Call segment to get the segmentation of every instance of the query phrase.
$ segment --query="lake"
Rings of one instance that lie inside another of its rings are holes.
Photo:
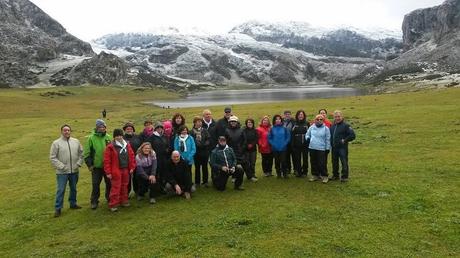
[[[147,102],[162,107],[178,108],[193,107],[204,107],[220,105],[246,104],[250,103],[279,102],[293,100],[324,98],[332,98],[346,96],[355,96],[364,94],[362,90],[351,88],[336,88],[329,85],[319,85],[317,86],[304,86],[280,88],[258,89],[230,90],[215,90],[190,94],[184,99],[169,101],[160,101]]]

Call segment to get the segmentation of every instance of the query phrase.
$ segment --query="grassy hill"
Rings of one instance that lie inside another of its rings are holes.
[[[131,200],[132,206],[114,214],[107,210],[105,200],[95,212],[89,208],[90,174],[86,167],[81,170],[78,186],[78,200],[83,210],[69,210],[66,194],[62,218],[54,219],[55,175],[48,158],[51,141],[59,137],[59,127],[66,122],[73,127],[73,135],[83,143],[104,107],[108,112],[108,132],[121,127],[126,120],[134,121],[139,132],[145,117],[170,118],[176,111],[183,112],[189,125],[194,115],[201,115],[202,108],[167,110],[142,104],[146,100],[178,97],[173,93],[151,89],[75,87],[31,90],[0,90],[0,233],[0,257],[33,256],[85,257],[89,256],[178,257],[346,257],[351,256],[370,257],[439,257],[458,256],[460,251],[460,164],[458,159],[460,136],[460,89],[435,90],[410,93],[299,101],[281,103],[234,106],[234,113],[241,119],[251,116],[258,120],[265,114],[273,115],[287,109],[294,111],[301,108],[306,111],[309,119],[320,108],[341,109],[356,131],[357,139],[350,147],[350,183],[331,182],[326,184],[294,178],[279,180],[275,178],[262,178],[259,163],[256,169],[260,179],[257,183],[244,182],[246,191],[216,192],[213,188],[198,189],[190,202],[180,198],[159,198],[156,205]],[[213,107],[214,118],[221,118],[224,107]]]

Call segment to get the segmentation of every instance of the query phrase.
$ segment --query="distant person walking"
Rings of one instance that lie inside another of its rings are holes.
[[[104,108],[102,112],[102,116],[105,120],[107,113],[107,112],[105,108]]]
[[[103,177],[106,185],[105,192],[105,197],[107,201],[109,200],[110,186],[110,180],[106,176],[104,169],[103,158],[104,160],[104,153],[106,146],[112,139],[110,135],[106,133],[106,125],[104,121],[100,119],[96,119],[96,127],[91,135],[88,136],[87,142],[84,148],[84,159],[86,164],[92,175],[91,209],[95,209],[98,207],[100,192],[100,184]]]
[[[50,160],[53,166],[56,170],[56,177],[57,187],[55,205],[55,217],[59,217],[61,215],[61,211],[63,207],[63,201],[67,182],[69,182],[70,191],[69,196],[70,209],[79,209],[82,207],[77,204],[77,184],[79,176],[79,169],[82,165],[83,161],[83,148],[78,139],[71,137],[71,128],[68,124],[61,127],[61,137],[53,142],[50,149]]]
[[[348,143],[354,140],[356,136],[354,131],[350,125],[344,121],[343,113],[339,110],[334,111],[334,123],[331,127],[331,134],[332,156],[333,175],[330,180],[338,180],[339,178],[343,182],[347,182],[349,177],[348,151]],[[341,175],[339,175],[339,158],[342,166]]]
[[[315,123],[309,128],[305,137],[308,142],[309,140],[309,149],[311,166],[312,176],[309,181],[316,181],[321,179],[323,183],[327,183],[329,179],[326,168],[326,152],[330,152],[329,151],[331,147],[330,140],[331,137],[329,128],[326,127],[323,123],[324,119],[322,115],[317,115],[315,118]]]
[[[136,167],[135,156],[130,144],[123,139],[123,129],[115,129],[113,133],[114,140],[110,143],[107,146],[104,153],[104,168],[107,178],[109,178],[111,182],[111,187],[109,201],[109,209],[113,212],[117,211],[119,205],[126,207],[130,206],[128,199],[128,187],[130,175],[133,173]]]

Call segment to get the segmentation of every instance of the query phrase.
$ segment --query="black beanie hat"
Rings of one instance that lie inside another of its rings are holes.
[[[124,134],[123,130],[118,128],[114,130],[113,133],[113,137],[119,136],[123,136]]]

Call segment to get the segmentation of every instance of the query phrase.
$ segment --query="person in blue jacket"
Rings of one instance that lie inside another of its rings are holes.
[[[309,148],[311,167],[312,176],[309,181],[316,181],[322,179],[322,183],[327,183],[329,179],[328,174],[326,167],[326,152],[329,152],[331,148],[330,140],[331,136],[330,131],[328,127],[324,125],[324,117],[321,115],[316,115],[314,124],[310,126],[305,136],[305,140],[309,141]]]
[[[191,175],[191,168],[194,163],[194,157],[196,153],[196,147],[195,142],[192,136],[189,135],[189,130],[186,126],[182,126],[178,131],[179,133],[175,136],[174,141],[174,150],[178,151],[179,152],[181,157],[185,162],[187,166],[187,170]]]
[[[275,168],[278,178],[285,177],[283,178],[288,178],[288,174],[286,162],[286,155],[287,147],[291,139],[291,135],[289,131],[283,125],[282,119],[281,115],[278,114],[273,117],[273,126],[268,136],[268,139],[270,146],[271,144],[273,156],[275,160]]]

